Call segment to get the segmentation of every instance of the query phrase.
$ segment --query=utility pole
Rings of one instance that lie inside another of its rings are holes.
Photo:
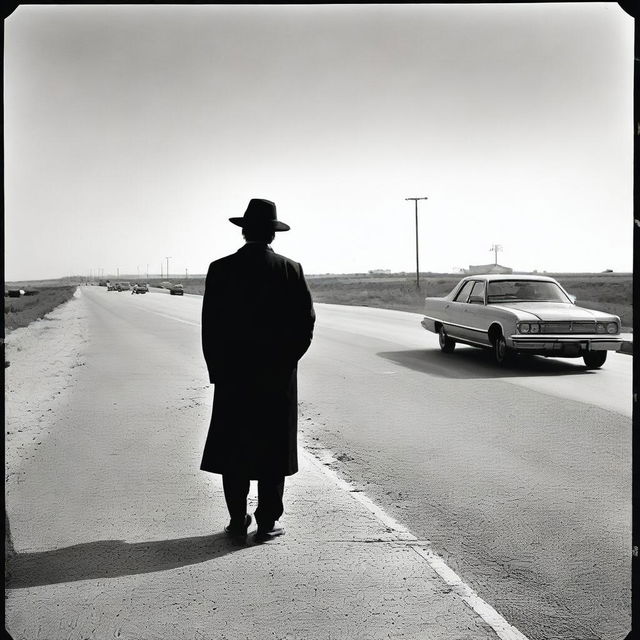
[[[494,261],[494,266],[497,266],[497,253],[503,249],[502,245],[497,244],[493,244],[489,251],[493,251],[495,256]]]
[[[186,267],[185,272],[185,279],[188,279],[188,270]]]
[[[166,257],[167,265],[167,269],[166,273],[167,281],[169,278],[169,260],[171,257],[172,256],[168,256]]]
[[[410,197],[404,199],[408,201],[413,200],[415,203],[415,234],[416,256],[416,285],[419,290],[419,253],[418,230],[418,200],[427,200],[427,197]]]

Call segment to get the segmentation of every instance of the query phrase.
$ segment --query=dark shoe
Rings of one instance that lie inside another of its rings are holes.
[[[224,528],[225,532],[229,537],[234,538],[246,538],[248,529],[252,521],[251,515],[246,514],[244,524],[238,525],[231,522]]]
[[[262,526],[258,525],[258,528],[255,534],[254,539],[256,543],[261,543],[269,541],[276,537],[283,535],[285,532],[284,528],[275,523],[269,526]]]

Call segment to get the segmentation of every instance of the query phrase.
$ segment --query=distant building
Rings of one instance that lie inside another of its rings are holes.
[[[508,267],[503,266],[498,264],[489,264],[485,265],[469,265],[469,268],[465,270],[465,273],[470,275],[477,274],[488,274],[492,273],[497,274],[509,274],[513,273],[513,269]]]
[[[390,274],[392,270],[388,269],[372,269],[374,270],[369,270],[368,274],[377,274],[375,275],[384,274]]]

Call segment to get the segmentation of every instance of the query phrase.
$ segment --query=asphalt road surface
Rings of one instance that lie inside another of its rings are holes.
[[[530,640],[624,638],[630,626],[631,472],[631,356],[611,353],[602,370],[586,371],[581,360],[522,358],[510,369],[498,369],[484,351],[459,346],[453,354],[441,354],[435,336],[421,329],[419,314],[318,304],[315,340],[300,366],[301,436],[307,445],[331,451],[340,464],[339,471],[420,539],[425,539],[462,578]],[[73,388],[73,408],[65,413],[78,423],[63,445],[45,443],[56,490],[65,489],[67,514],[75,514],[77,522],[71,533],[63,518],[46,512],[47,494],[39,487],[43,522],[52,546],[72,545],[109,536],[121,510],[136,501],[153,501],[133,534],[160,540],[172,535],[170,520],[153,517],[192,500],[194,512],[206,508],[206,494],[181,495],[170,471],[147,479],[158,491],[150,497],[144,486],[129,486],[132,459],[139,459],[143,471],[144,448],[171,446],[171,420],[178,420],[182,407],[197,405],[210,393],[200,349],[201,297],[108,292],[103,288],[82,288],[87,310],[86,360],[105,363],[128,374],[97,383],[100,367]],[[151,392],[157,394],[156,410],[149,412],[149,398],[140,397],[140,411],[127,419],[158,424],[157,443],[136,442],[132,425],[121,425],[89,442],[79,427],[88,412],[108,412],[123,398]],[[123,441],[120,453],[110,447],[115,486],[103,487],[100,473],[81,486],[58,471],[79,455],[98,469],[105,466],[100,454],[109,438]],[[95,495],[114,496],[109,513],[92,514]],[[201,420],[208,421],[208,406],[199,406]],[[27,540],[35,533],[23,529],[16,538]],[[189,397],[176,397],[177,388],[192,390]],[[180,464],[197,464],[198,451],[189,459]],[[82,530],[85,521],[100,531]],[[39,523],[22,517],[35,531]]]
[[[436,336],[420,328],[418,314],[332,305],[317,305],[318,322],[314,343],[301,365],[300,396],[304,413],[313,417],[314,435],[341,460],[348,476],[363,483],[365,492],[419,537],[431,540],[435,550],[489,602],[530,639],[622,639],[630,630],[631,502],[631,356],[611,352],[602,370],[587,371],[580,360],[525,356],[506,371],[494,366],[489,352],[459,345],[451,355],[440,352]]]

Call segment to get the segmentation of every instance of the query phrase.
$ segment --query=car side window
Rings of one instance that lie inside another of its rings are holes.
[[[461,302],[467,302],[469,294],[474,284],[474,281],[467,281],[462,287],[456,296],[454,301]]]
[[[469,300],[470,303],[480,304],[484,304],[485,290],[485,281],[476,281],[470,295]]]

